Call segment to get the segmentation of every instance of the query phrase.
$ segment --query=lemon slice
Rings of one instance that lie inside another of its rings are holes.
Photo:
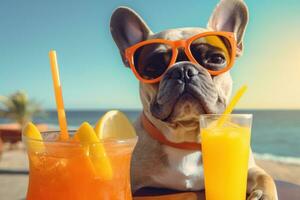
[[[134,128],[131,123],[125,115],[121,112],[116,110],[113,110],[108,112],[96,123],[95,130],[97,137],[102,140],[104,139],[108,139],[112,138],[115,139],[125,139],[132,138],[136,137],[136,133]]]
[[[30,122],[26,124],[23,129],[23,135],[26,136],[26,140],[28,145],[29,150],[36,152],[43,152],[45,149],[44,142],[43,144],[43,139],[40,132],[36,126],[32,123]]]
[[[88,153],[89,157],[91,160],[95,169],[95,173],[101,178],[104,180],[111,180],[113,175],[112,167],[111,166],[110,161],[107,155],[104,147],[103,144],[99,143],[99,139],[96,135],[94,130],[90,124],[86,122],[84,122],[76,132],[74,137],[78,139],[83,145],[88,145]]]

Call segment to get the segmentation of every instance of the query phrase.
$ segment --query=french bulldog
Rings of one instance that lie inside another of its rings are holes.
[[[232,80],[229,71],[215,76],[211,75],[202,65],[193,63],[188,59],[183,50],[179,48],[177,60],[164,74],[159,83],[148,83],[140,82],[140,97],[143,107],[143,117],[159,131],[170,144],[184,143],[199,143],[199,115],[204,114],[222,113],[228,104],[232,89]],[[131,171],[132,190],[135,191],[143,187],[155,187],[166,188],[184,191],[199,191],[204,189],[204,181],[201,151],[193,149],[184,149],[161,142],[150,135],[141,116],[134,124],[139,140],[133,153]],[[236,57],[241,56],[243,51],[243,38],[248,20],[248,8],[242,0],[221,0],[212,13],[206,28],[181,28],[165,30],[158,33],[153,33],[140,16],[130,8],[120,7],[113,12],[110,23],[110,28],[113,39],[118,47],[125,66],[130,67],[125,55],[125,49],[140,42],[156,38],[171,40],[180,40],[189,38],[196,34],[212,31],[224,31],[234,33],[237,47]],[[256,165],[251,151],[249,162],[247,188],[248,200],[278,200],[275,182],[263,169]],[[152,52],[144,52],[140,57],[155,52],[155,47]]]

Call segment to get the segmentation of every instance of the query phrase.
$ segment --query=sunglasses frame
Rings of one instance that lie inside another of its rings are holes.
[[[187,39],[173,41],[164,39],[151,39],[144,41],[138,43],[132,46],[125,49],[125,57],[128,62],[131,69],[139,81],[146,83],[155,83],[159,82],[164,74],[167,70],[158,77],[154,79],[149,80],[142,77],[137,71],[134,64],[134,55],[137,49],[145,45],[159,43],[169,45],[172,49],[172,56],[169,64],[167,67],[167,69],[171,67],[176,61],[178,54],[178,48],[183,47],[185,53],[188,58],[192,63],[199,64],[191,53],[190,48],[192,42],[200,38],[208,36],[221,36],[227,38],[231,46],[232,52],[231,51],[230,61],[225,68],[217,71],[214,71],[206,69],[211,75],[216,76],[221,74],[231,69],[234,63],[236,55],[236,41],[234,33],[230,32],[216,31],[209,31],[211,32],[206,32],[195,35]]]

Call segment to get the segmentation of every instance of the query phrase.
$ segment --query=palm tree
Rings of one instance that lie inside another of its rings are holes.
[[[18,91],[7,97],[0,95],[0,118],[7,118],[12,120],[16,122],[22,127],[28,122],[31,121],[34,116],[40,115],[44,113],[41,107],[36,101],[29,99],[26,93],[22,91]]]

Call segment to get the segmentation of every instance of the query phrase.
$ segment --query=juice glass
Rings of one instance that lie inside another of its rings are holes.
[[[252,119],[252,114],[231,114],[225,116],[226,120],[222,126],[218,125],[218,120],[225,115],[208,115],[200,115],[200,127],[203,158],[205,188],[206,200],[246,200],[246,191],[247,179],[248,165],[250,146],[250,138]]]
[[[43,141],[33,139],[23,136],[23,140],[27,147],[30,171],[29,174],[29,183],[27,193],[27,200],[64,200],[68,199],[77,200],[131,200],[130,175],[130,167],[131,155],[138,138],[119,140],[105,140],[99,143],[95,143],[87,145],[83,145],[77,142],[71,141],[63,142],[58,140],[59,136],[59,132],[46,132],[42,133]],[[109,159],[113,172],[112,179],[106,180],[99,176],[91,161],[91,156],[88,155],[88,149],[91,145],[101,145],[105,147],[106,155]],[[37,148],[29,148],[33,146],[38,147],[43,146],[43,152],[36,151]]]

